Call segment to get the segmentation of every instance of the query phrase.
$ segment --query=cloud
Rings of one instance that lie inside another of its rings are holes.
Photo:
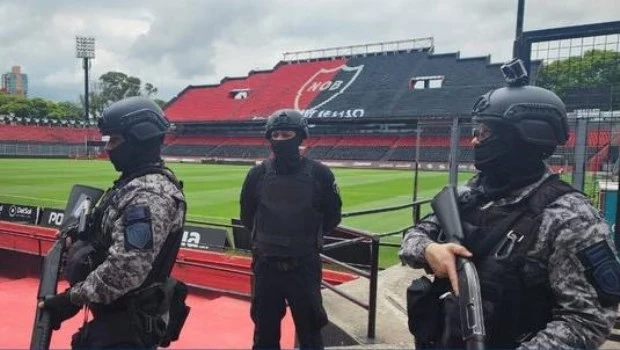
[[[106,71],[121,71],[152,83],[160,89],[159,98],[170,99],[188,85],[217,83],[225,76],[243,76],[251,70],[272,68],[285,52],[425,37],[434,37],[435,53],[460,51],[462,57],[491,55],[494,63],[510,59],[515,29],[516,1],[478,0],[401,0],[379,1],[374,0],[306,1],[270,0],[254,1],[238,0],[216,1],[186,0],[83,1],[75,0],[3,0],[0,4],[0,34],[0,71],[8,71],[12,65],[21,65],[29,77],[30,95],[60,100],[76,100],[83,89],[83,73],[80,61],[75,56],[75,35],[96,36],[96,58],[92,63],[91,78],[95,79]],[[596,0],[596,6],[585,0],[527,0],[525,11],[525,30],[610,21],[620,18],[620,9],[615,0]]]

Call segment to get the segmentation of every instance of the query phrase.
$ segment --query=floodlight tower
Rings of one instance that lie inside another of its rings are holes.
[[[83,62],[84,76],[84,91],[85,117],[87,123],[89,120],[89,99],[88,82],[89,60],[95,58],[95,37],[90,37],[76,36],[76,58],[82,58]]]
[[[82,59],[84,72],[84,116],[87,130],[86,143],[86,150],[87,158],[90,158],[90,154],[88,146],[88,129],[90,120],[89,115],[89,86],[88,73],[90,66],[89,60],[95,58],[95,38],[93,37],[76,36],[76,57]]]

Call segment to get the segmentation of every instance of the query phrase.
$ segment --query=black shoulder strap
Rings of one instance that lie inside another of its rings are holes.
[[[527,200],[526,206],[526,210],[523,210],[523,214],[515,223],[512,228],[513,237],[506,236],[503,240],[498,243],[497,250],[502,249],[502,244],[510,241],[511,239],[520,241],[520,244],[515,246],[515,250],[512,254],[514,258],[510,258],[517,264],[520,264],[536,239],[539,228],[541,224],[543,212],[549,205],[565,194],[579,191],[567,183],[561,180],[558,175],[554,174],[549,177],[542,185],[531,194]]]
[[[301,171],[305,176],[312,177],[312,173],[314,166],[313,162],[309,159],[304,157],[302,158],[303,166],[303,167]]]
[[[547,179],[537,188],[532,191],[522,204],[515,206],[513,211],[502,223],[498,228],[487,237],[476,253],[480,256],[487,256],[498,249],[508,241],[512,239],[518,239],[523,242],[519,246],[523,246],[526,252],[532,240],[528,238],[532,232],[536,231],[540,225],[541,215],[544,209],[564,194],[578,191],[554,174]],[[517,233],[512,236],[508,235],[514,231]],[[524,236],[521,238],[513,238],[520,235]]]
[[[560,178],[557,174],[553,174],[547,179],[543,185],[532,194],[528,200],[528,205],[529,211],[535,215],[539,214],[548,206],[562,196],[568,193],[576,192],[580,192],[569,184],[562,180]]]
[[[270,158],[264,160],[263,163],[265,170],[265,175],[275,174],[276,173],[274,165],[274,160]]]

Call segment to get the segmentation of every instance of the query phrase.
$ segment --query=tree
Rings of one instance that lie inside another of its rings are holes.
[[[57,106],[54,102],[46,100],[42,98],[34,98],[27,101],[30,106],[30,117],[39,118],[44,118],[51,114]]]
[[[101,115],[106,107],[110,104],[103,95],[102,92],[96,89],[92,89],[94,90],[89,91],[89,116],[94,116],[96,117]],[[83,111],[85,106],[84,95],[79,96],[80,109]]]
[[[30,99],[20,96],[11,95],[0,93],[0,115],[11,115],[22,118],[36,118],[41,119],[45,118],[64,119],[83,119],[83,110],[78,103],[66,101],[57,103],[53,101],[40,98],[34,98]]]
[[[612,86],[620,84],[620,53],[615,51],[595,50],[586,51],[583,56],[571,57],[544,65],[537,78],[537,85],[552,90],[562,98],[565,98],[569,95],[578,95],[580,91],[584,91],[587,89],[604,88],[611,89]]]
[[[158,89],[155,87],[150,83],[145,83],[145,87],[144,88],[146,96],[149,97],[158,93]]]
[[[163,108],[166,104],[167,102],[161,99],[155,99],[153,100],[160,108],[164,109]]]
[[[26,98],[21,97],[11,96],[16,98],[9,99],[8,101],[0,106],[0,114],[8,115],[12,115],[16,117],[22,118],[33,117],[34,111],[32,107]]]
[[[98,80],[98,84],[95,84],[95,88],[91,88],[89,95],[89,114],[95,116],[100,116],[104,109],[111,104],[122,99],[133,96],[144,96],[151,97],[159,91],[152,83],[144,83],[144,89],[142,89],[142,83],[140,79],[133,76],[128,76],[126,73],[110,71],[100,76]],[[84,98],[82,94],[80,97],[81,105],[84,106]]]
[[[56,104],[55,108],[53,110],[47,117],[51,118],[62,119],[66,118],[73,119],[84,119],[84,111],[82,107],[78,104],[73,102],[68,101],[64,101]]]

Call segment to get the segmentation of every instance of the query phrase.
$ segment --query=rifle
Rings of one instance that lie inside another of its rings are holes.
[[[468,258],[457,256],[456,262],[457,266],[459,293],[458,299],[459,305],[462,337],[466,344],[466,348],[470,350],[483,350],[486,335],[484,325],[482,303],[479,279],[475,266]],[[455,243],[462,244],[464,237],[461,221],[458,208],[456,188],[450,185],[445,187],[433,199],[431,203],[432,208],[449,241]]]
[[[63,218],[63,224],[58,238],[43,260],[43,266],[37,296],[37,306],[33,330],[31,339],[30,350],[36,350],[49,349],[51,341],[52,330],[51,317],[50,311],[44,308],[38,308],[38,303],[57,294],[57,288],[60,270],[66,250],[65,243],[67,238],[72,230],[68,227],[77,225],[76,232],[78,236],[85,235],[88,228],[93,203],[99,200],[104,191],[90,187],[81,185],[74,185]]]

